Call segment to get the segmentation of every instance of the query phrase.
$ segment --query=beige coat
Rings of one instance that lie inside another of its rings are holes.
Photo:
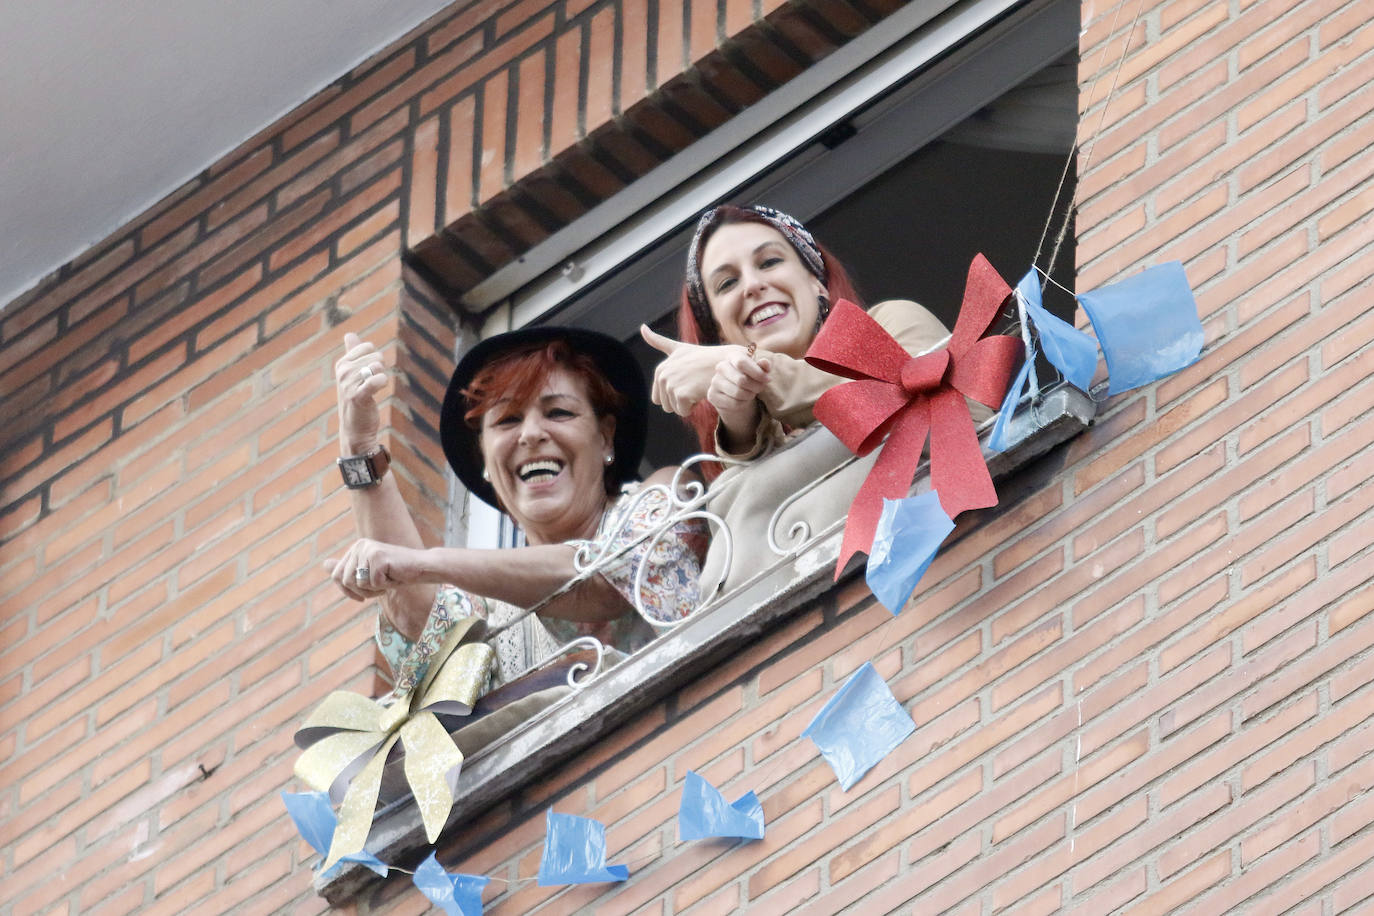
[[[751,448],[733,456],[720,448],[718,429],[717,452],[726,457],[752,460],[747,465],[730,467],[713,483],[707,508],[727,521],[733,536],[733,557],[727,570],[724,540],[715,536],[702,569],[701,585],[703,597],[731,590],[772,565],[804,540],[819,535],[842,520],[878,455],[878,449],[809,490],[786,507],[775,523],[769,525],[777,508],[824,475],[834,471],[852,457],[850,450],[814,419],[813,406],[823,392],[845,380],[790,357],[769,353],[772,364],[769,386],[759,397],[765,413]],[[950,332],[927,309],[909,300],[888,300],[872,306],[868,313],[914,357],[947,344]],[[969,402],[975,423],[982,423],[992,412],[980,404]],[[775,551],[769,542],[770,529],[781,554]]]

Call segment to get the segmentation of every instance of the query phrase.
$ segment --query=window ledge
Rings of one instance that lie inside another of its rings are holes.
[[[838,556],[843,530],[843,518],[793,554],[733,590],[714,605],[695,614],[673,630],[492,745],[466,759],[448,824],[469,820],[629,720],[634,715],[708,669],[715,661],[753,640],[799,610],[810,599],[832,589],[831,572]],[[1092,423],[1096,406],[1089,396],[1068,385],[1049,390],[1034,411],[1024,407],[1011,419],[1008,438],[1014,444],[1001,454],[983,450],[993,479],[1006,475],[1076,435]],[[376,816],[368,848],[384,861],[412,869],[429,851],[417,809],[408,798],[384,807]],[[316,875],[315,890],[333,906],[345,905],[384,879],[358,864],[346,863],[325,881]],[[911,492],[929,490],[929,462],[922,462]],[[850,564],[850,572],[861,567],[858,559]]]

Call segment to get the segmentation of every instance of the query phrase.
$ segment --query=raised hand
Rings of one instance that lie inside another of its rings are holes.
[[[380,352],[376,347],[350,332],[344,335],[345,355],[335,362],[335,372],[340,422],[340,438],[341,452],[344,456],[362,454],[378,443],[380,423],[377,396],[389,381]]]
[[[682,416],[688,416],[699,402],[705,399],[718,363],[731,355],[747,353],[745,348],[735,345],[705,346],[680,342],[657,333],[645,325],[641,325],[641,335],[646,343],[665,354],[665,359],[655,367],[650,399],[667,411]]]

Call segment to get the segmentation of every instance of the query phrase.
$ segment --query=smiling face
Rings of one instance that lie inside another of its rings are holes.
[[[612,454],[615,424],[614,416],[598,417],[589,401],[586,385],[578,376],[558,368],[550,371],[538,394],[525,404],[499,401],[481,417],[480,447],[491,484],[505,510],[524,531],[530,544],[547,544],[594,536],[607,498],[604,473],[606,456]]]
[[[813,338],[818,312],[818,298],[826,289],[780,232],[764,223],[740,222],[720,226],[704,244],[700,265],[708,305],[719,327],[723,342],[744,345],[755,343],[765,349],[802,359]]]

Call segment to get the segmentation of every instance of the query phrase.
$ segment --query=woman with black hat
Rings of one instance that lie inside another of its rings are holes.
[[[463,357],[453,375],[442,409],[440,434],[446,458],[469,491],[507,513],[523,531],[527,546],[503,550],[425,547],[392,475],[386,473],[390,458],[381,442],[377,397],[388,381],[378,349],[351,334],[345,336],[346,353],[336,364],[343,471],[360,537],[329,569],[339,588],[352,599],[380,599],[378,638],[401,690],[416,683],[455,620],[476,615],[499,627],[557,591],[575,576],[574,556],[582,545],[628,544],[660,518],[669,501],[666,490],[631,499],[644,444],[647,386],[629,350],[611,337],[580,329],[541,327],[505,333],[480,342]],[[653,638],[655,629],[632,608],[637,566],[648,563],[640,598],[649,615],[665,623],[681,618],[697,604],[697,574],[706,539],[701,521],[680,523],[661,538],[633,547],[623,558],[497,636],[497,681],[507,682],[575,637],[594,636],[607,646],[630,653]],[[677,468],[658,470],[646,483],[669,483]]]

